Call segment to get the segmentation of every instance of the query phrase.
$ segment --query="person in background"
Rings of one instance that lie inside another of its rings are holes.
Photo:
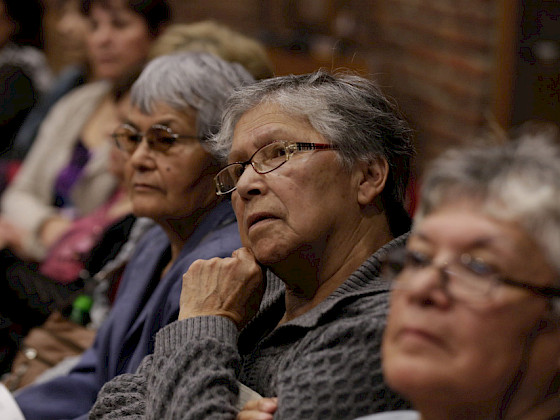
[[[124,173],[135,216],[152,218],[157,225],[143,236],[125,270],[110,314],[99,330],[93,347],[86,351],[77,365],[68,375],[23,389],[16,396],[17,406],[5,392],[0,398],[1,405],[21,410],[25,419],[64,418],[85,418],[103,384],[119,374],[136,370],[144,356],[152,352],[154,335],[161,328],[177,318],[182,275],[196,259],[229,256],[240,244],[238,231],[230,202],[214,195],[213,178],[221,166],[208,150],[207,141],[215,132],[223,105],[233,89],[252,82],[252,78],[240,65],[227,63],[213,55],[194,53],[164,56],[150,62],[132,87],[131,104],[125,122],[114,131],[114,140],[128,156]]]
[[[12,360],[20,346],[21,341],[32,327],[42,324],[53,311],[64,311],[85,288],[89,289],[88,277],[84,271],[95,274],[126,238],[133,222],[130,201],[127,196],[123,170],[127,159],[114,144],[111,150],[108,169],[120,183],[108,200],[89,214],[74,220],[68,230],[50,246],[43,261],[39,264],[20,259],[7,248],[0,247],[0,332],[0,373],[10,371]],[[128,104],[127,91],[139,74],[139,70],[116,82],[112,90],[118,111]],[[111,244],[103,240],[102,247],[90,255],[106,229],[110,230]],[[114,130],[113,122],[109,119],[110,129]]]
[[[154,354],[146,357],[137,372],[120,375],[102,388],[89,419],[145,418],[234,419],[247,389],[266,397],[278,397],[277,419],[352,419],[364,413],[407,407],[406,403],[385,386],[380,369],[380,345],[388,302],[388,286],[379,279],[380,259],[390,250],[403,245],[410,221],[403,205],[413,149],[409,127],[373,82],[357,76],[320,73],[267,79],[235,91],[227,104],[219,134],[212,141],[213,149],[230,163],[214,178],[219,196],[230,195],[244,246],[228,257],[194,262],[183,278],[179,319],[157,333]]]
[[[39,261],[43,258],[48,247],[65,233],[75,218],[86,215],[106,201],[116,188],[117,181],[107,170],[110,147],[107,121],[113,120],[116,127],[114,103],[110,94],[111,83],[128,71],[145,62],[150,47],[159,32],[169,20],[170,10],[166,0],[141,1],[137,0],[83,0],[82,7],[90,25],[87,40],[93,75],[96,80],[72,91],[57,103],[41,126],[39,135],[15,179],[5,191],[1,198],[0,242],[5,242],[12,251],[24,259]]]
[[[205,52],[214,54],[229,62],[235,62],[243,65],[256,80],[273,77],[273,67],[263,44],[258,41],[217,22],[210,20],[185,24],[174,24],[167,27],[154,43],[149,54],[151,59],[162,55],[184,51]]]
[[[448,152],[434,163],[424,180],[421,200],[407,247],[389,257],[386,266],[394,287],[388,324],[383,340],[383,371],[389,385],[409,399],[416,410],[383,416],[372,415],[366,419],[555,419],[560,417],[560,199],[560,147],[548,138],[537,135],[496,146]]]
[[[0,93],[0,157],[11,149],[14,138],[21,124],[31,109],[39,99],[48,89],[52,80],[52,74],[43,52],[38,48],[41,44],[43,11],[41,3],[37,0],[30,0],[23,2],[19,0],[0,0],[0,84],[1,88]]]
[[[2,156],[0,162],[2,170],[6,172],[3,176],[4,187],[0,187],[0,191],[4,190],[11,180],[31,147],[38,133],[41,124],[54,104],[73,89],[83,84],[88,80],[90,74],[86,44],[89,23],[86,16],[81,11],[82,0],[56,0],[52,3],[57,10],[57,19],[54,29],[58,35],[57,41],[69,64],[63,68],[53,81],[49,89],[34,106],[20,126],[15,137],[12,148]]]

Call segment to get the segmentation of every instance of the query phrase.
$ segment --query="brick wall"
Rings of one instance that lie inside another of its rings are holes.
[[[311,22],[308,30],[316,31],[315,36],[307,39],[311,43],[305,52],[293,46],[295,34],[292,16],[287,11],[287,1],[275,0],[264,1],[248,0],[225,2],[214,0],[174,0],[178,19],[188,21],[212,17],[249,34],[262,37],[275,46],[271,51],[279,74],[305,72],[321,66],[332,68],[343,67],[356,68],[381,82],[386,90],[395,98],[416,130],[419,153],[418,168],[446,148],[467,141],[478,135],[492,117],[495,88],[499,10],[499,2],[488,0],[374,0],[321,1],[328,10],[323,14],[333,21],[319,27]],[[308,0],[303,6],[310,8],[317,5],[320,0]],[[343,42],[351,48],[342,53],[337,46]],[[341,28],[337,19],[347,24]],[[287,44],[287,48],[279,48],[282,43]],[[314,47],[314,41],[323,47]]]
[[[371,66],[375,73],[381,73],[391,91],[417,130],[421,162],[433,157],[448,146],[461,143],[479,134],[490,116],[493,103],[495,69],[497,45],[497,12],[496,2],[484,0],[393,0],[389,2],[378,1],[374,13],[370,17],[372,24],[377,26],[371,33]]]

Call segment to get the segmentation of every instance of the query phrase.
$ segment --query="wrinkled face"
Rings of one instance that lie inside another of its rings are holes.
[[[232,202],[237,218],[243,244],[251,249],[261,264],[272,265],[284,261],[290,256],[301,254],[311,255],[320,260],[326,247],[340,239],[341,232],[352,217],[351,210],[357,207],[350,172],[342,170],[334,150],[322,151],[309,151],[296,154],[287,162],[274,171],[264,174],[257,174],[249,164],[238,181],[237,188],[232,194]],[[246,112],[236,125],[229,162],[246,161],[262,146],[281,140],[317,143],[328,143],[306,120],[286,114],[275,104],[262,104]]]
[[[89,19],[90,23],[87,44],[94,75],[99,78],[116,79],[143,62],[146,58],[153,39],[150,34],[146,21],[139,15],[124,6],[124,2],[114,2],[110,9],[103,8],[98,4],[94,4],[91,9]]]
[[[489,300],[470,303],[453,299],[442,285],[440,273],[432,267],[416,272],[414,278],[404,278],[407,274],[406,270],[401,273],[401,281],[407,286],[393,290],[389,319],[383,342],[383,359],[385,376],[390,386],[410,399],[415,407],[436,402],[441,406],[457,404],[472,408],[485,405],[487,401],[499,401],[524,362],[523,350],[529,351],[528,366],[524,381],[515,397],[530,399],[543,394],[557,370],[560,353],[560,336],[550,313],[547,299],[519,288],[499,284]],[[441,207],[425,217],[410,237],[407,248],[429,256],[435,264],[452,261],[462,254],[469,254],[493,266],[501,275],[533,285],[544,286],[554,285],[554,272],[531,237],[516,223],[498,221],[482,214],[475,207],[459,203]],[[530,334],[537,334],[533,340],[529,339]]]
[[[126,177],[135,216],[149,217],[161,223],[186,219],[216,200],[213,184],[213,177],[218,169],[216,162],[196,139],[182,140],[176,143],[167,152],[158,152],[151,149],[144,138],[127,162],[126,169]],[[161,102],[156,104],[152,115],[145,115],[132,106],[126,123],[136,128],[140,132],[144,132],[156,124],[164,125],[180,135],[196,135],[195,119],[193,115],[178,111]]]
[[[60,15],[56,24],[56,29],[59,35],[57,40],[60,44],[60,50],[64,55],[65,59],[69,62],[76,63],[80,63],[85,61],[87,57],[86,41],[88,33],[88,29],[89,21],[82,13],[80,9],[80,3],[76,0],[66,0],[63,5],[60,11]]]

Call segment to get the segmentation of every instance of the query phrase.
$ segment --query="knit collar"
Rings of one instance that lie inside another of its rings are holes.
[[[381,264],[387,253],[394,249],[404,246],[409,234],[406,233],[386,244],[373,254],[341,285],[322,302],[304,314],[280,326],[275,330],[283,330],[287,328],[300,328],[311,329],[318,325],[323,317],[327,316],[335,306],[344,305],[349,301],[353,301],[364,296],[389,292],[389,284],[380,279]],[[247,334],[262,334],[265,330],[272,331],[283,315],[285,310],[284,298],[285,294],[284,282],[271,272],[267,270],[267,287],[259,313],[246,328]]]

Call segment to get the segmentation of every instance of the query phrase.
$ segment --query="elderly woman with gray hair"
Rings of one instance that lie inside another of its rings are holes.
[[[134,214],[139,217],[150,217],[158,225],[144,235],[125,271],[111,313],[99,330],[94,346],[85,353],[78,364],[68,375],[23,390],[15,399],[25,418],[71,418],[86,416],[103,384],[119,374],[135,371],[144,357],[153,351],[155,332],[178,317],[182,275],[196,259],[228,256],[241,245],[231,203],[213,194],[213,179],[221,167],[214,155],[209,151],[208,140],[217,130],[223,105],[234,88],[251,83],[254,79],[239,65],[226,62],[212,55],[200,53],[187,53],[161,57],[150,62],[132,87],[130,108],[122,125],[115,130],[114,138],[119,146],[128,156],[125,168],[125,175]]]
[[[530,137],[522,140],[494,147],[451,152],[442,156],[425,177],[422,196],[412,232],[406,248],[388,256],[387,268],[394,285],[388,324],[383,340],[383,371],[390,386],[410,400],[417,411],[371,415],[368,419],[536,419],[560,419],[560,148],[544,138]]]
[[[201,419],[235,418],[247,387],[263,396],[278,397],[277,419],[350,419],[368,412],[400,408],[407,404],[384,385],[380,369],[380,340],[387,310],[388,286],[378,279],[381,258],[390,250],[403,245],[410,221],[403,204],[412,150],[409,128],[374,83],[353,75],[331,75],[320,72],[308,75],[288,76],[265,80],[237,91],[229,100],[219,134],[213,138],[213,148],[230,162],[215,178],[218,195],[230,195],[244,245],[230,257],[196,261],[183,278],[179,320],[157,333],[154,355],[147,357],[136,374],[120,376],[103,388],[90,415],[92,419],[133,417]]]

